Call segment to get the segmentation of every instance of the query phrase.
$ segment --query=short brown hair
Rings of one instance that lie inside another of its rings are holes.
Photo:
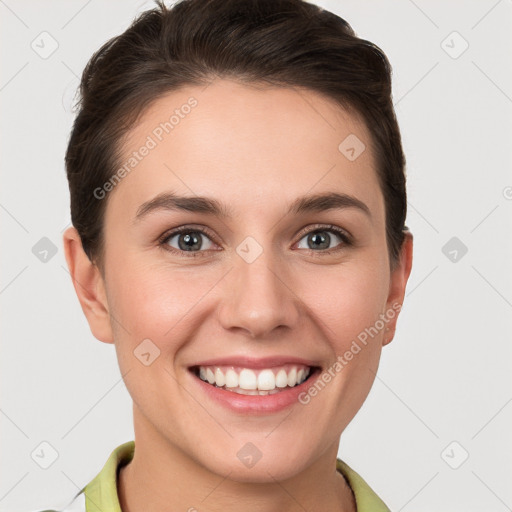
[[[391,266],[397,263],[404,238],[406,212],[405,161],[391,94],[391,67],[384,53],[375,44],[357,37],[346,21],[330,12],[302,0],[181,0],[169,9],[159,0],[156,8],[143,12],[124,33],[109,40],[91,58],[82,75],[78,108],[65,159],[71,199],[71,219],[80,236],[84,250],[91,261],[103,268],[103,222],[107,200],[98,200],[93,193],[113,176],[119,164],[121,141],[149,104],[169,92],[185,86],[206,84],[216,77],[287,87],[306,87],[361,115],[371,134],[379,181],[385,202],[387,242]]]

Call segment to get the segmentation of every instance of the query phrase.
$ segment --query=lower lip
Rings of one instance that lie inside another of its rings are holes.
[[[225,407],[235,412],[245,414],[265,414],[274,413],[285,409],[298,402],[298,398],[300,394],[310,387],[316,376],[320,373],[320,369],[316,368],[310,375],[308,379],[299,385],[271,395],[243,395],[214,386],[204,381],[190,371],[192,378],[206,395]]]

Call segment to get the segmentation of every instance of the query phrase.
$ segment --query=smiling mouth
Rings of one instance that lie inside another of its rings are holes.
[[[297,364],[285,364],[277,367],[258,369],[230,366],[194,366],[190,368],[191,372],[201,380],[217,388],[243,395],[273,395],[297,387],[313,376],[321,368]]]

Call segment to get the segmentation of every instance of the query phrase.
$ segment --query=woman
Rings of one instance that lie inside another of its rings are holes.
[[[366,399],[375,377],[382,347],[392,340],[412,263],[412,237],[405,226],[406,208],[404,157],[391,98],[390,66],[384,54],[373,44],[358,38],[343,19],[301,0],[183,0],[169,9],[162,3],[141,15],[126,32],[106,43],[91,59],[82,76],[80,105],[66,155],[73,226],[63,234],[66,258],[78,298],[95,338],[115,346],[122,375],[133,401],[135,440],[115,448],[102,471],[75,498],[69,510],[208,510],[267,511],[276,510],[383,511],[389,509],[359,474],[337,458],[340,436]]]

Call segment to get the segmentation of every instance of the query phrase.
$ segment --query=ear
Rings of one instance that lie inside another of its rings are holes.
[[[389,292],[386,307],[386,311],[397,313],[388,321],[383,339],[383,346],[391,342],[395,334],[397,321],[404,299],[406,287],[412,266],[413,254],[413,237],[411,232],[407,230],[404,233],[405,237],[402,245],[399,262],[391,273]],[[391,313],[387,316],[391,317]]]
[[[89,324],[91,331],[95,338],[106,343],[114,343],[104,280],[97,266],[90,261],[83,248],[80,236],[75,227],[70,227],[63,233],[63,241],[65,256],[76,294]]]

